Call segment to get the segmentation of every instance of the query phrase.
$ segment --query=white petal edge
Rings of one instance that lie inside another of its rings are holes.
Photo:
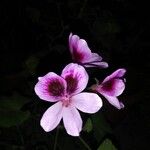
[[[77,51],[76,49],[77,53],[82,54],[83,57],[80,61],[80,63],[83,63],[87,61],[92,57],[92,53],[87,43],[84,39],[80,39],[77,44]]]
[[[126,71],[127,70],[123,68],[119,68],[121,69],[118,69],[104,79],[103,82],[109,81],[110,80],[114,78],[121,78],[125,75]]]
[[[72,104],[73,105],[78,109],[83,112],[88,113],[97,113],[95,112],[99,111],[103,104],[102,105],[102,101],[101,99],[97,94],[93,93],[90,93],[84,92],[79,94],[78,94],[74,96],[71,98]]]
[[[120,109],[124,108],[124,105],[121,101],[120,103],[117,97],[116,97],[105,95],[103,93],[103,96],[107,99],[109,103],[118,109]]]
[[[84,63],[90,63],[94,61],[94,62],[97,61],[102,61],[102,57],[96,53],[92,53],[91,56],[91,58],[87,60],[84,60]]]
[[[69,106],[68,107],[64,107],[63,112],[63,118],[64,126],[68,134],[72,136],[79,136],[80,132],[82,128],[82,120],[80,115],[78,111],[75,107]]]
[[[77,47],[77,44],[80,39],[79,36],[75,35],[74,35],[71,33],[70,32],[69,39],[69,46],[71,54],[73,55],[73,51],[74,49],[73,48]]]
[[[63,111],[62,103],[60,102],[58,102],[56,103],[46,110],[46,112],[44,113],[40,122],[40,124],[45,131],[48,132],[56,128],[57,126],[60,122],[62,118],[62,109]]]
[[[118,96],[122,94],[125,89],[125,85],[124,81],[120,79],[115,79],[117,80],[116,83],[115,88],[114,86],[115,90],[114,88],[115,92],[115,96]]]
[[[86,67],[93,67],[104,68],[108,68],[108,63],[106,62],[92,62],[85,64],[84,63],[82,64]]]

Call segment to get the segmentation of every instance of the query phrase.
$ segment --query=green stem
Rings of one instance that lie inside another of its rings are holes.
[[[21,144],[24,146],[25,143],[24,138],[22,134],[19,126],[16,126],[18,133],[19,136],[21,140]]]
[[[54,146],[53,150],[56,150],[57,146],[58,135],[59,133],[59,127],[57,127],[55,139]]]
[[[88,144],[83,140],[84,139],[79,136],[79,138],[80,140],[87,149],[88,150],[92,150]]]

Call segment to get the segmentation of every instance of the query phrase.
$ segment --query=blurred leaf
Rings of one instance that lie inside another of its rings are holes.
[[[45,146],[47,145],[38,145],[37,147],[36,145],[36,150],[47,150],[49,149]]]
[[[112,50],[112,45],[113,47],[114,43],[117,43],[117,45],[119,41],[116,36],[117,36],[117,35],[120,31],[120,27],[112,13],[112,12],[105,10],[107,11],[102,11],[101,16],[100,18],[95,19],[95,21],[93,21],[92,30],[91,30],[93,35],[97,41],[102,43],[102,45],[109,49],[111,48]]]
[[[118,33],[120,31],[119,26],[114,22],[116,21],[112,20],[105,22],[101,22],[98,20],[99,21],[95,21],[95,24],[94,22],[93,27],[94,31],[95,31],[97,32],[93,32],[98,35],[113,34]]]
[[[60,138],[59,136],[59,140],[58,144],[59,142],[58,148],[59,146],[61,150],[75,150],[80,149],[85,150],[85,148],[83,144],[82,144],[80,140],[73,138],[69,136],[63,136]]]
[[[37,57],[31,56],[26,60],[25,64],[27,69],[31,74],[35,74],[37,66],[39,63],[39,59]]]
[[[93,129],[94,133],[94,135],[95,137],[98,142],[107,134],[112,132],[110,127],[108,123],[106,121],[102,114],[101,113],[97,114],[99,113],[95,114],[92,116]]]
[[[22,146],[14,145],[12,146],[12,150],[24,150],[26,149]]]
[[[15,111],[0,110],[0,126],[3,127],[9,127],[19,125],[29,118],[30,113],[29,112]]]
[[[1,97],[0,100],[0,110],[8,110],[6,111],[12,110],[10,111],[14,110],[17,111],[15,110],[20,110],[24,104],[25,104],[30,101],[29,100],[29,99],[18,94],[19,93],[15,93],[11,96],[7,97]]]
[[[9,127],[21,124],[22,123],[29,118],[30,113],[29,112],[25,112],[21,111],[21,109],[24,105],[25,104],[30,100],[16,93],[12,94],[14,95],[8,97],[4,97],[0,98],[0,126],[3,127]]]
[[[105,139],[101,145],[99,146],[97,150],[117,150],[117,149],[112,143],[109,139]]]
[[[68,6],[71,11],[69,12],[71,12],[71,16],[77,16],[78,15],[80,11],[80,7],[84,7],[81,5],[83,5],[80,0],[74,0],[72,1],[68,1]]]
[[[38,9],[29,7],[26,9],[29,14],[29,16],[34,23],[38,23],[40,19],[41,15],[40,11]]]
[[[93,127],[92,122],[90,118],[88,118],[83,128],[83,131],[85,131],[89,133],[91,130],[92,132]]]

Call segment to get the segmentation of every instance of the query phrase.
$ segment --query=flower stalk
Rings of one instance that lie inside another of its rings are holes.
[[[88,144],[83,140],[83,137],[82,139],[80,135],[79,138],[79,139],[82,143],[87,149],[88,150],[92,150]]]

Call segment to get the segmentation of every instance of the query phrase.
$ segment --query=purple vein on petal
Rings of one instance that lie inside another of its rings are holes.
[[[63,85],[62,85],[58,79],[54,79],[49,83],[48,88],[48,92],[53,96],[62,96],[64,93],[64,89],[65,89]]]

